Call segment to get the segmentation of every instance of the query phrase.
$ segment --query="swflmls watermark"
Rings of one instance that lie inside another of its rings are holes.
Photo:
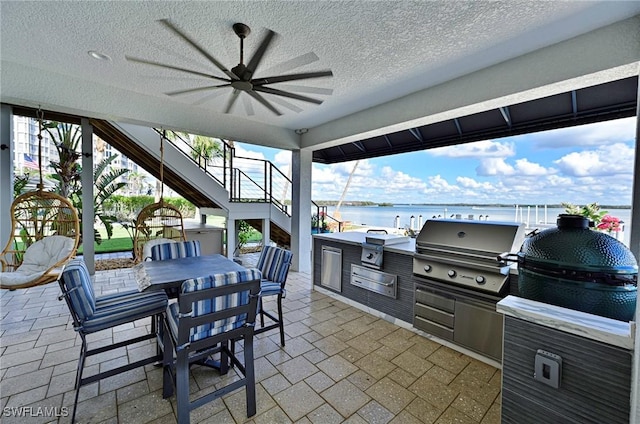
[[[20,407],[4,407],[2,413],[2,417],[36,417],[57,418],[69,416],[69,408],[64,406],[62,407],[40,407],[22,406]]]

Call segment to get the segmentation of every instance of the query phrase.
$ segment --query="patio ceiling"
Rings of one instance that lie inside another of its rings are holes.
[[[542,8],[540,2],[427,2],[354,0],[341,2],[184,2],[178,1],[0,2],[0,102],[25,107],[37,107],[72,115],[174,129],[284,149],[313,149],[315,161],[333,162],[421,148],[433,136],[433,145],[457,143],[499,134],[536,131],[560,119],[562,125],[573,125],[630,113],[625,95],[601,106],[609,111],[596,118],[588,88],[621,80],[630,87],[640,59],[640,2],[546,2]],[[247,23],[253,32],[245,42],[246,58],[250,58],[268,28],[279,34],[256,72],[256,76],[332,69],[333,78],[307,80],[274,86],[325,100],[320,106],[290,99],[291,109],[283,106],[270,93],[263,96],[283,110],[283,116],[276,116],[244,93],[250,108],[241,99],[231,113],[224,112],[231,89],[211,99],[208,92],[169,97],[166,92],[212,84],[193,75],[126,61],[125,54],[224,77],[210,61],[157,21],[167,18],[228,68],[237,64],[239,43],[230,26],[236,22]],[[109,61],[96,61],[86,52],[95,51],[111,56]],[[301,65],[312,51],[319,60]],[[577,93],[577,106],[566,99]],[[551,104],[543,99],[559,99],[562,105]],[[502,117],[510,112],[510,123]]]

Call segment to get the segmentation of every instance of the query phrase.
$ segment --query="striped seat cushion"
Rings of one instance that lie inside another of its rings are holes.
[[[186,280],[182,285],[182,293],[187,293],[244,282],[261,279],[261,272],[256,269],[247,269],[242,271],[218,274]],[[238,306],[247,305],[249,301],[249,290],[227,295],[204,299],[192,304],[192,316],[196,317]],[[189,341],[201,340],[239,327],[245,324],[247,314],[241,314],[224,319],[204,324],[190,329]],[[175,302],[167,308],[167,315],[171,329],[176,339],[178,338],[178,306]]]
[[[275,283],[267,281],[263,281],[261,284],[260,296],[266,296],[277,295],[282,293],[284,298],[285,291],[280,283]]]
[[[273,246],[265,246],[258,261],[257,268],[261,271],[263,280],[284,284],[286,280],[290,264],[293,256],[291,252],[287,250]]]
[[[175,259],[189,257],[201,256],[200,242],[197,240],[192,240],[190,241],[186,241],[170,243],[157,244],[151,248],[151,256],[152,260],[162,260]]]
[[[91,279],[85,264],[81,258],[77,258],[70,261],[65,268],[62,275],[62,280],[68,293],[71,306],[76,314],[81,326],[76,330],[89,333],[112,327],[163,312],[168,304],[168,300],[165,292],[145,292],[141,293],[136,290],[104,296],[96,298],[93,289]]]
[[[168,304],[168,300],[167,295],[162,291],[141,292],[135,291],[120,293],[103,298],[96,299],[96,303],[97,307],[95,313],[89,318],[83,322],[83,328],[86,333],[94,332],[109,328],[125,323],[130,322],[164,312]]]

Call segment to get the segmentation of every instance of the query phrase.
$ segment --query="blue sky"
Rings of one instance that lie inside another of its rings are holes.
[[[375,202],[408,203],[492,203],[530,205],[556,204],[566,202],[582,205],[594,202],[611,205],[631,205],[636,117],[499,139],[364,160],[359,161],[345,200],[367,200]],[[338,200],[354,167],[354,161],[331,165],[313,164],[312,200]],[[286,174],[290,161],[290,152],[239,143],[237,154],[271,160]]]

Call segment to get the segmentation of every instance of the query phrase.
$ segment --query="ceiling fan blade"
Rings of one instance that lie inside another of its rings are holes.
[[[323,100],[316,99],[309,97],[276,89],[270,87],[258,86],[254,86],[253,90],[258,91],[290,98],[312,103],[317,104],[322,104]]]
[[[248,73],[253,74],[258,66],[265,52],[266,52],[276,33],[271,30],[267,30],[267,34],[266,34],[258,48],[252,57],[246,68]]]
[[[159,21],[193,47],[209,60],[212,63],[233,80],[239,80],[239,77],[235,75],[232,71],[228,69],[220,62],[207,52],[206,50],[176,27],[167,19],[161,19]]]
[[[294,74],[275,76],[271,77],[259,78],[252,80],[253,86],[258,85],[271,84],[281,82],[316,78],[329,77],[334,76],[331,70],[326,71],[321,71],[304,73]]]
[[[244,107],[246,112],[248,116],[254,116],[255,113],[254,112],[253,106],[251,102],[251,98],[246,96],[243,96],[242,98]]]
[[[220,96],[224,94],[225,90],[216,90],[209,94],[192,103],[193,106],[197,106],[205,103]]]
[[[213,89],[215,89],[223,87],[228,87],[232,85],[230,84],[223,84],[221,85],[216,85],[203,87],[191,88],[193,89],[180,90],[169,92],[165,92],[166,95],[171,96],[186,94]]]
[[[247,93],[263,105],[268,109],[278,116],[282,115],[283,114],[279,111],[272,105],[263,97],[258,93],[254,91],[247,91]]]
[[[205,73],[184,68],[165,64],[158,62],[138,58],[130,56],[125,56],[125,59],[129,61],[139,63],[160,67],[162,68],[175,70],[192,74],[208,78],[226,82],[229,82],[230,80],[223,78],[218,77]]]
[[[277,87],[288,91],[303,92],[307,93],[325,95],[329,95],[333,94],[333,89],[317,87],[304,86],[284,84],[282,84]]]
[[[306,65],[310,64],[319,60],[319,58],[314,52],[310,52],[297,57],[296,57],[264,70],[265,73],[270,74],[281,74]]]
[[[296,113],[299,113],[303,111],[303,109],[289,102],[278,96],[275,96],[270,99],[271,101],[280,105]]]
[[[230,112],[238,97],[240,93],[240,90],[234,89],[228,102],[224,112],[225,114],[230,113]]]

